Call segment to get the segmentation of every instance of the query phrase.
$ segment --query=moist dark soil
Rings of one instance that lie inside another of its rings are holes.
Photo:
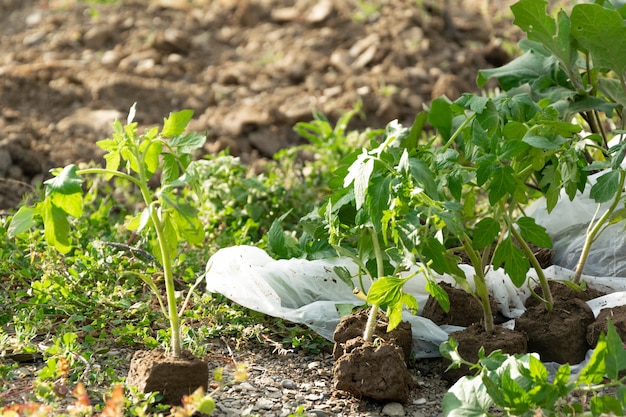
[[[156,349],[148,351],[136,351],[132,358],[128,375],[126,382],[128,386],[135,386],[140,393],[159,392],[162,396],[161,403],[172,405],[180,405],[183,396],[191,394],[200,387],[207,393],[209,380],[208,363],[194,356],[188,351],[184,351],[181,357],[176,358],[170,355],[166,355],[164,351]]]
[[[392,401],[407,402],[412,389],[416,387],[407,366],[410,357],[412,345],[412,333],[410,324],[402,321],[399,326],[387,333],[388,320],[384,315],[379,314],[372,342],[365,341],[361,336],[365,328],[368,319],[369,309],[362,309],[350,315],[343,317],[334,333],[335,344],[333,353],[335,360],[333,371],[334,386],[336,390],[345,391],[359,398],[366,398],[376,401],[388,402]]]
[[[528,352],[527,339],[525,332],[521,331],[507,329],[500,326],[495,326],[493,334],[486,333],[484,327],[481,323],[476,323],[459,332],[454,332],[450,335],[459,343],[458,351],[462,358],[472,363],[478,363],[478,351],[483,348],[487,355],[496,350],[500,350],[506,354],[522,354]],[[452,384],[470,372],[469,367],[464,365],[459,368],[445,371],[441,377]],[[449,366],[451,362],[444,358],[442,361],[442,366],[444,370]]]
[[[347,392],[358,398],[364,398],[376,401],[387,402],[397,401],[403,403],[407,401],[414,386],[411,375],[408,370],[402,349],[393,343],[384,341],[374,343],[365,341],[360,337],[350,340],[344,344],[345,353],[335,361],[333,371],[334,389]]]
[[[593,324],[588,327],[587,340],[590,346],[595,346],[597,343],[601,333],[607,333],[609,319],[614,326],[622,341],[626,341],[626,306],[621,306],[619,307],[602,309]]]
[[[349,341],[362,336],[366,325],[369,313],[369,309],[362,309],[343,317],[337,327],[333,335],[334,343],[333,356],[338,360],[345,352],[345,344]],[[407,363],[410,360],[413,340],[411,326],[409,322],[402,322],[394,329],[390,332],[387,332],[388,322],[387,318],[381,313],[379,313],[374,333],[374,337],[396,345],[402,349],[403,357]]]
[[[450,309],[446,313],[435,298],[429,297],[425,305],[421,315],[439,325],[453,325],[465,327],[483,321],[484,317],[480,302],[474,297],[462,289],[456,288],[449,284],[441,281],[439,284],[448,295],[450,303]],[[498,313],[498,307],[496,302],[490,297],[491,308],[494,315]]]
[[[577,298],[567,300],[559,300],[555,302],[552,310],[548,310],[544,303],[527,308],[523,315],[516,319],[515,329],[526,332],[528,336],[528,351],[539,353],[541,360],[545,362],[550,362],[576,364],[583,361],[590,346],[587,341],[587,329],[594,321],[594,314],[585,302]]]

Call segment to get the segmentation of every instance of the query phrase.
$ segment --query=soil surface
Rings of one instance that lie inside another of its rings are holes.
[[[395,118],[408,125],[430,99],[445,94],[453,100],[462,92],[476,92],[475,80],[478,69],[501,65],[510,59],[504,49],[515,44],[518,34],[511,22],[509,7],[514,1],[458,0],[443,13],[443,2],[406,0],[361,1],[301,0],[123,0],[108,4],[70,0],[2,0],[0,8],[0,210],[17,206],[23,192],[47,177],[49,168],[101,159],[102,153],[94,142],[109,135],[111,122],[117,117],[124,120],[132,103],[137,102],[137,123],[151,128],[171,112],[190,107],[196,113],[190,129],[208,132],[205,154],[228,148],[248,164],[271,156],[278,150],[303,141],[291,129],[296,122],[311,120],[313,108],[323,112],[332,120],[361,101],[364,119],[355,121],[351,127],[382,127]]]

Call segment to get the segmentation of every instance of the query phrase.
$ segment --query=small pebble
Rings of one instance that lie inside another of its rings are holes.
[[[321,362],[319,361],[312,361],[314,362],[310,362],[307,366],[308,369],[315,369],[320,367],[321,366]]]
[[[404,408],[401,404],[396,402],[392,402],[385,405],[382,410],[382,414],[391,417],[396,417],[405,416],[405,412]]]
[[[292,390],[297,389],[297,385],[293,380],[287,379],[283,379],[280,383],[283,388]]]

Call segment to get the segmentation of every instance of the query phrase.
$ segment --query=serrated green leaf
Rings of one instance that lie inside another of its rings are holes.
[[[402,312],[403,310],[401,301],[392,305],[388,306],[386,313],[388,317],[388,321],[387,332],[393,331],[402,321]]]
[[[490,205],[494,205],[504,197],[515,192],[515,178],[513,168],[509,165],[496,165],[491,176],[491,180],[488,186],[488,197]]]
[[[164,118],[163,128],[161,132],[162,136],[170,138],[182,134],[185,130],[194,113],[194,111],[190,109],[186,109],[178,112],[170,113],[168,118]]]
[[[162,156],[162,164],[161,183],[166,184],[170,183],[176,180],[180,175],[178,163],[176,158],[173,154],[169,153],[164,153]]]
[[[545,227],[537,224],[536,223],[534,218],[525,216],[518,219],[516,223],[520,230],[521,235],[526,241],[543,248],[552,248],[552,240]]]
[[[22,206],[18,210],[13,216],[7,230],[8,237],[12,238],[16,236],[29,230],[37,224],[35,217],[38,213],[39,209],[34,207]]]
[[[172,138],[170,142],[170,146],[181,148],[179,152],[186,153],[190,153],[194,150],[202,147],[206,141],[206,136],[204,135],[192,132],[185,135],[179,135]]]
[[[477,82],[478,86],[482,88],[491,78],[497,78],[502,88],[507,91],[526,83],[535,82],[539,79],[547,74],[552,74],[556,73],[558,67],[558,63],[557,59],[546,52],[542,52],[535,49],[532,49],[525,52],[524,54],[505,65],[498,68],[482,70],[478,72]]]
[[[198,245],[202,243],[204,239],[204,231],[203,226],[197,216],[197,210],[188,203],[184,202],[178,205],[178,209],[173,211],[172,214],[173,221],[180,239],[193,245]]]
[[[70,194],[77,193],[82,193],[82,189],[81,185],[83,181],[82,177],[77,174],[78,168],[77,166],[72,164],[67,166],[55,177],[43,182],[46,186],[46,195],[50,195],[52,193]]]
[[[626,27],[623,17],[615,10],[611,10],[596,4],[578,4],[571,11],[572,37],[590,53],[595,68],[603,70],[612,70],[622,77],[626,74]]]
[[[521,249],[514,245],[512,238],[509,235],[496,249],[492,260],[494,268],[500,268],[504,263],[504,270],[516,287],[520,287],[526,283],[526,275],[530,268],[530,264],[524,253]]]
[[[612,170],[597,178],[596,183],[590,188],[590,197],[597,203],[602,203],[611,200],[615,196],[619,189],[620,176],[620,172],[616,170]]]
[[[397,304],[402,300],[402,289],[404,285],[408,280],[407,278],[387,277],[383,277],[374,281],[367,294],[367,302],[374,305],[385,306]]]
[[[425,289],[438,303],[444,312],[448,313],[450,308],[450,302],[449,297],[446,291],[436,282],[431,280],[427,280],[425,287]]]
[[[539,42],[549,50],[564,63],[568,63],[570,59],[570,23],[565,13],[560,13],[558,24],[546,11],[547,1],[543,0],[521,0],[510,7],[515,17],[514,24],[526,32],[529,39]]]
[[[486,217],[478,222],[475,226],[473,234],[473,243],[472,247],[477,250],[480,250],[491,244],[495,242],[500,232],[500,224],[494,219],[490,217]]]
[[[119,167],[121,158],[119,151],[113,150],[104,155],[106,163],[106,169],[110,171],[117,171]],[[105,175],[105,180],[109,180],[113,177],[113,173],[109,173]]]

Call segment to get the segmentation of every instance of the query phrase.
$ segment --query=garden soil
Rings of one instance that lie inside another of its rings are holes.
[[[332,120],[361,101],[364,118],[354,122],[351,128],[382,127],[395,118],[408,125],[425,104],[442,93],[455,100],[462,92],[477,92],[475,80],[478,69],[502,65],[510,58],[505,50],[517,41],[508,6],[514,1],[453,0],[454,6],[444,11],[439,1],[389,0],[370,2],[354,0],[120,0],[107,5],[75,0],[1,0],[0,7],[0,210],[17,206],[24,192],[48,177],[51,168],[79,162],[101,161],[102,153],[94,142],[110,135],[111,123],[116,117],[124,120],[132,104],[137,103],[136,121],[147,128],[157,125],[172,111],[189,108],[196,112],[190,128],[208,134],[205,154],[225,149],[256,167],[280,149],[303,141],[293,131],[294,123],[311,120],[314,108],[324,113]]]
[[[362,102],[363,118],[352,122],[351,128],[383,127],[394,118],[407,125],[431,99],[444,94],[454,100],[463,92],[478,92],[474,81],[478,70],[505,64],[520,33],[511,25],[510,0],[452,0],[444,10],[443,1],[387,0],[376,1],[344,0],[120,0],[111,4],[65,0],[1,0],[0,11],[0,212],[16,208],[25,193],[49,177],[50,168],[78,162],[101,161],[103,155],[94,142],[109,135],[112,120],[125,118],[132,103],[138,103],[136,121],[143,127],[153,127],[172,111],[189,108],[196,112],[190,129],[207,133],[206,154],[227,149],[255,170],[278,150],[303,142],[292,130],[296,122],[311,120],[314,108],[335,121],[342,113]],[[333,353],[314,354],[284,348],[279,342],[257,344],[236,350],[236,341],[220,340],[210,347],[209,367],[225,366],[228,373],[236,363],[248,363],[248,382],[236,384],[217,395],[217,415],[250,415],[285,416],[302,404],[310,416],[438,416],[447,385],[441,380],[439,360],[422,360],[409,366],[414,384],[404,405],[364,401],[332,389]],[[10,387],[1,397],[7,403],[31,392],[30,384],[41,362],[24,365],[23,386]],[[133,353],[122,350],[116,353],[129,359]]]

